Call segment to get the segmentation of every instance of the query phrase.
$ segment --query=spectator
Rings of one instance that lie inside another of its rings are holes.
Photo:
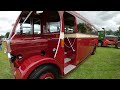
[[[0,39],[0,50],[2,50],[2,39]]]

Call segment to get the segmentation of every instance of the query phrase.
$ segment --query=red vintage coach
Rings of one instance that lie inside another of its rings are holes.
[[[74,11],[22,11],[18,17],[9,36],[7,43],[6,41],[8,57],[10,62],[10,65],[13,71],[13,73],[16,79],[54,79],[63,78],[76,68],[76,67],[90,55],[95,53],[97,45],[98,45],[98,40],[97,29],[86,19],[78,13]]]

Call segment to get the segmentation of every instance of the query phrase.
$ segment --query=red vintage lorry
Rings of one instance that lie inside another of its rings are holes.
[[[12,30],[6,43],[7,48],[7,52],[10,63],[10,65],[13,71],[13,73],[16,79],[54,79],[63,78],[76,68],[83,61],[90,55],[95,53],[98,42],[97,29],[86,19],[78,13],[74,11],[22,11],[18,17],[14,25],[13,30]]]

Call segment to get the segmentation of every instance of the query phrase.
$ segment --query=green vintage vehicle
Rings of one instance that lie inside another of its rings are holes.
[[[98,45],[99,47],[102,46],[115,45],[116,48],[120,48],[120,32],[117,33],[117,37],[116,35],[106,35],[105,29],[101,30],[103,31],[98,31]]]

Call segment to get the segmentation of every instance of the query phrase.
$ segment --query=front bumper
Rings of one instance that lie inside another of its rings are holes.
[[[22,77],[22,75],[18,67],[17,69],[14,65],[14,64],[11,59],[13,57],[10,53],[6,53],[8,54],[8,58],[10,62],[10,66],[12,70],[13,76],[14,74],[15,79],[22,79],[21,75]]]
[[[18,68],[14,67],[14,63],[11,63],[10,61],[10,66],[12,70],[13,75],[15,79],[23,79],[23,75],[24,76],[21,70],[19,69],[21,68]]]

